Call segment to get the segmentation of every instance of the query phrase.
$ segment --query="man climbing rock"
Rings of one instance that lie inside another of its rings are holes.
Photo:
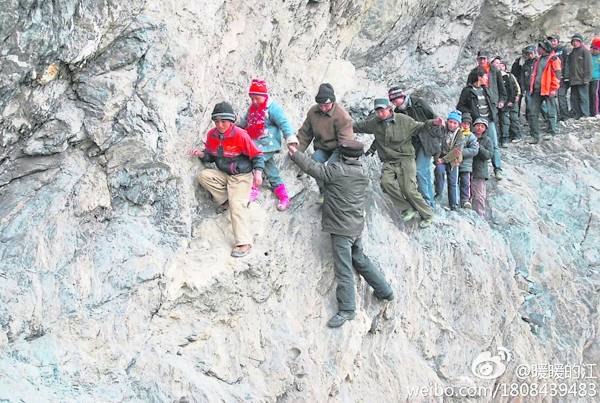
[[[338,159],[337,147],[340,142],[348,140],[353,140],[355,138],[352,128],[352,119],[342,105],[336,102],[336,97],[332,85],[328,83],[322,83],[314,100],[318,103],[310,108],[297,136],[299,141],[298,148],[300,151],[304,151],[313,143],[314,152],[312,155],[312,159],[318,162],[332,162]],[[321,194],[323,196],[322,185],[318,179],[317,182]]]
[[[412,141],[416,156],[416,177],[418,189],[425,200],[431,207],[435,207],[435,203],[432,174],[433,156],[440,152],[441,144],[441,138],[432,135],[424,130],[420,130],[417,136],[414,136]],[[393,86],[388,91],[388,97],[390,101],[395,107],[394,112],[404,114],[419,122],[423,122],[432,119],[436,116],[430,106],[422,98],[407,94],[398,86]]]
[[[375,116],[364,121],[353,123],[355,132],[374,134],[375,138],[369,150],[369,155],[376,151],[383,164],[381,180],[381,186],[384,192],[391,196],[402,212],[403,221],[410,221],[419,213],[422,219],[420,227],[424,228],[430,225],[433,214],[431,206],[427,204],[417,189],[416,176],[415,150],[411,139],[418,134],[418,130],[426,126],[440,126],[444,124],[442,117],[424,122],[418,122],[406,115],[394,113],[388,100],[384,98],[379,98],[374,101]]]
[[[355,317],[356,304],[353,266],[373,289],[376,297],[385,300],[392,300],[394,296],[392,289],[381,273],[364,253],[362,247],[361,235],[364,225],[364,212],[367,198],[366,193],[369,180],[363,169],[360,158],[363,154],[363,144],[355,140],[347,140],[340,143],[339,151],[342,157],[337,161],[326,164],[314,161],[298,150],[293,144],[289,146],[289,152],[292,159],[303,171],[322,182],[325,197],[322,212],[322,230],[331,234],[335,275],[337,285],[336,294],[339,312],[328,321],[327,327],[339,327]]]
[[[262,152],[256,147],[246,131],[235,125],[236,116],[231,105],[223,101],[215,105],[211,116],[215,127],[207,132],[204,151],[198,148],[190,149],[190,156],[198,157],[205,163],[215,162],[217,169],[208,168],[201,171],[197,178],[201,186],[211,193],[218,205],[217,212],[219,213],[229,209],[235,242],[235,246],[230,255],[234,257],[244,257],[250,252],[252,245],[252,233],[249,220],[248,199],[253,184],[259,188],[262,183],[262,174],[264,167],[264,160]]]

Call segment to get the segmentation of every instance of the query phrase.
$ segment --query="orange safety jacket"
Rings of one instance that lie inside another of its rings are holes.
[[[553,91],[558,91],[560,84],[560,79],[557,75],[557,71],[561,71],[561,63],[559,58],[553,50],[548,57],[548,61],[542,73],[540,95],[547,96]],[[530,93],[533,93],[534,89],[534,85],[538,71],[540,61],[539,58],[535,61],[530,79]]]

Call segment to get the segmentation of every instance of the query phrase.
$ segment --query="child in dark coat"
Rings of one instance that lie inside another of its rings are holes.
[[[461,130],[463,136],[462,161],[459,168],[459,179],[460,201],[461,207],[469,209],[472,207],[470,200],[471,196],[470,188],[471,186],[471,176],[473,165],[473,157],[479,152],[479,145],[475,136],[471,131],[471,127],[472,119],[470,113],[464,113],[462,117]]]
[[[441,129],[444,133],[442,138],[441,153],[435,160],[435,189],[437,198],[441,197],[447,181],[448,195],[448,199],[451,210],[457,209],[459,204],[458,185],[459,166],[462,160],[462,156],[463,136],[459,126],[462,120],[462,113],[456,110],[449,113],[447,120],[446,127]]]
[[[473,209],[482,217],[485,217],[486,197],[486,182],[489,178],[488,163],[492,155],[493,147],[492,141],[487,135],[488,123],[486,119],[482,118],[477,118],[474,123],[474,132],[479,145],[478,153],[473,157],[473,168],[471,178],[471,201]]]

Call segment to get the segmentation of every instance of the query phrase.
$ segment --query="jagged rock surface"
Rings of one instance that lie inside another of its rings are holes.
[[[350,109],[361,111],[392,82],[410,82],[430,96],[440,114],[452,105],[476,47],[488,44],[495,51],[514,49],[549,29],[558,18],[557,30],[567,36],[575,29],[589,35],[599,24],[594,2],[576,1],[566,6],[556,1],[505,2],[341,1],[232,2],[82,1],[45,2],[8,0],[0,10],[1,63],[0,92],[0,401],[409,401],[410,387],[426,385],[491,385],[470,372],[471,361],[480,352],[499,345],[507,346],[515,357],[502,381],[514,381],[514,364],[600,362],[598,303],[599,276],[598,119],[569,125],[560,137],[539,147],[520,145],[506,152],[506,181],[489,183],[490,205],[487,222],[470,212],[439,212],[434,227],[423,231],[403,224],[377,185],[379,163],[368,161],[373,180],[364,246],[394,285],[398,298],[386,306],[375,300],[362,281],[358,283],[359,312],[356,320],[337,331],[323,327],[335,308],[332,264],[327,235],[321,232],[314,182],[301,178],[283,154],[279,160],[295,200],[291,211],[279,213],[266,189],[253,210],[257,239],[253,256],[243,260],[230,259],[231,232],[226,216],[215,216],[209,198],[193,181],[200,164],[189,160],[184,153],[208,127],[211,105],[223,99],[232,101],[238,110],[247,105],[246,89],[251,77],[264,76],[296,125],[300,123],[320,81],[332,81],[339,97]]]

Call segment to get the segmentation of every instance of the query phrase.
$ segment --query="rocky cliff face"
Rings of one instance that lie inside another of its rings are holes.
[[[441,114],[454,102],[475,48],[484,45],[505,53],[551,29],[566,36],[576,30],[589,34],[600,22],[589,1],[468,2],[464,1],[325,1],[241,2],[75,1],[47,2],[7,0],[0,10],[0,129],[0,401],[431,401],[410,388],[429,385],[485,387],[517,381],[517,365],[600,363],[598,303],[599,275],[598,120],[564,127],[561,137],[540,147],[518,146],[506,152],[507,181],[490,183],[489,219],[485,222],[472,213],[439,211],[434,227],[423,231],[402,223],[377,184],[379,163],[368,161],[373,180],[365,237],[366,249],[394,285],[398,298],[386,306],[375,300],[363,282],[358,281],[359,315],[340,330],[325,329],[325,322],[335,309],[333,274],[327,235],[321,232],[314,182],[300,178],[283,153],[279,161],[295,199],[291,211],[277,213],[272,196],[266,192],[252,209],[257,236],[253,256],[242,260],[230,259],[231,229],[226,216],[215,216],[208,196],[195,185],[194,176],[202,166],[184,154],[207,128],[213,103],[229,99],[239,110],[247,105],[246,89],[251,77],[264,77],[296,125],[300,124],[320,81],[332,81],[340,100],[359,111],[391,83],[402,82],[429,95]],[[475,375],[470,366],[480,352],[508,348],[512,358],[504,375],[491,381]],[[541,382],[529,373],[522,382]],[[480,391],[477,399],[487,401],[493,398]]]

